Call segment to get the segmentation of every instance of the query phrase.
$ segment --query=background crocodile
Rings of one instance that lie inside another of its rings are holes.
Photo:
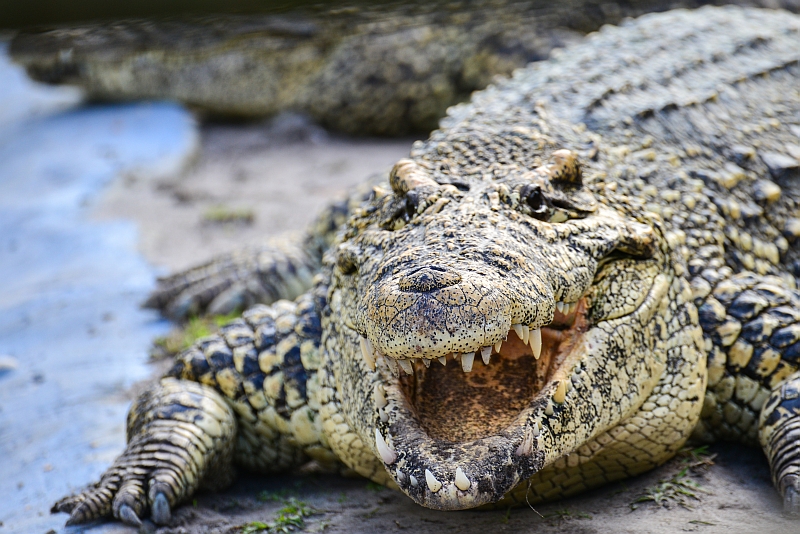
[[[735,9],[709,9],[645,17],[623,29],[609,28],[551,62],[535,66],[475,97],[471,105],[454,108],[439,130],[394,169],[389,184],[323,215],[307,256],[322,248],[325,229],[350,212],[310,292],[295,301],[257,307],[181,356],[171,375],[137,401],[129,419],[129,448],[96,486],[55,506],[79,521],[110,514],[132,523],[149,512],[158,523],[204,479],[225,482],[232,451],[240,464],[257,469],[283,469],[310,458],[336,467],[338,460],[360,473],[403,490],[415,501],[441,510],[486,503],[553,498],[645,470],[668,459],[689,436],[762,441],[788,510],[797,510],[797,364],[798,352],[797,234],[798,45],[800,21],[789,14]],[[212,271],[227,287],[241,271],[236,268]],[[270,252],[261,251],[262,268],[269,265]]]
[[[448,106],[467,99],[471,92],[483,88],[497,75],[508,75],[516,68],[547,58],[551,50],[576,41],[581,34],[651,11],[706,4],[701,0],[649,0],[606,2],[583,0],[560,2],[505,0],[483,0],[476,2],[421,2],[337,3],[320,6],[287,6],[266,14],[216,16],[212,18],[128,20],[22,31],[12,41],[11,54],[35,80],[81,86],[93,100],[173,99],[215,116],[264,117],[286,110],[302,112],[327,127],[353,134],[399,135],[433,130]],[[797,0],[741,0],[734,3],[798,10]]]

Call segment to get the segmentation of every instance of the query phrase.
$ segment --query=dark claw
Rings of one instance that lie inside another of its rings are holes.
[[[130,506],[124,504],[119,507],[119,517],[124,523],[132,526],[141,527],[142,525],[142,521],[136,514]]]
[[[155,523],[161,525],[167,524],[169,522],[171,515],[170,506],[166,497],[163,493],[157,493],[152,504],[152,518]]]
[[[800,493],[793,485],[786,488],[784,494],[784,514],[796,518],[800,517]]]

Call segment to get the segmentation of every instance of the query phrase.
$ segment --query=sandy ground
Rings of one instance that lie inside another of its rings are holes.
[[[717,455],[714,465],[692,477],[704,490],[695,492],[699,500],[687,497],[689,508],[674,504],[668,507],[643,502],[633,511],[631,503],[686,466],[678,459],[651,473],[565,501],[528,508],[481,512],[441,513],[420,508],[403,495],[373,485],[364,480],[315,475],[288,474],[280,477],[245,477],[225,493],[200,495],[194,505],[178,509],[171,527],[158,529],[159,533],[228,532],[233,527],[255,521],[272,522],[284,498],[297,497],[319,512],[306,520],[306,530],[333,532],[526,532],[614,533],[619,532],[800,533],[800,524],[781,517],[781,501],[770,482],[767,464],[760,451],[734,445],[715,445],[709,452]],[[376,172],[385,172],[395,160],[407,155],[412,140],[390,141],[335,138],[296,117],[285,117],[272,123],[236,125],[210,125],[202,127],[199,153],[188,169],[174,177],[122,179],[111,186],[93,211],[95,217],[104,220],[120,216],[135,220],[140,230],[140,250],[151,263],[172,270],[207,259],[211,254],[258,241],[271,234],[302,229],[327,199]],[[209,221],[208,210],[218,208],[252,213],[252,222],[216,223]]]
[[[201,130],[202,147],[190,166],[178,175],[154,179],[139,174],[124,177],[112,186],[94,211],[96,218],[104,220],[123,218],[136,221],[140,229],[140,250],[150,262],[169,271],[186,268],[219,253],[245,246],[262,243],[265,237],[304,230],[318,212],[333,198],[376,173],[387,172],[396,160],[408,155],[413,139],[342,138],[328,133],[299,116],[287,114],[267,122],[205,125]],[[231,214],[231,221],[221,223],[214,214]]]

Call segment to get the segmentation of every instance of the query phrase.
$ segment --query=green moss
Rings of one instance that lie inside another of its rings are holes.
[[[215,333],[224,325],[239,317],[241,313],[237,311],[230,314],[210,317],[193,317],[185,324],[177,327],[168,334],[154,339],[150,352],[150,358],[156,360],[174,356],[191,346],[199,339]]]
[[[252,209],[244,208],[232,208],[220,205],[209,208],[203,215],[204,220],[211,223],[224,224],[236,223],[247,224],[251,224],[254,220],[255,216]]]

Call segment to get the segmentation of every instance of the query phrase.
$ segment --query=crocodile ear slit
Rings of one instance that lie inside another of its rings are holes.
[[[637,258],[650,258],[655,254],[656,248],[656,242],[654,233],[652,228],[646,225],[638,223],[627,223],[621,228],[618,242],[614,249],[615,250]]]

